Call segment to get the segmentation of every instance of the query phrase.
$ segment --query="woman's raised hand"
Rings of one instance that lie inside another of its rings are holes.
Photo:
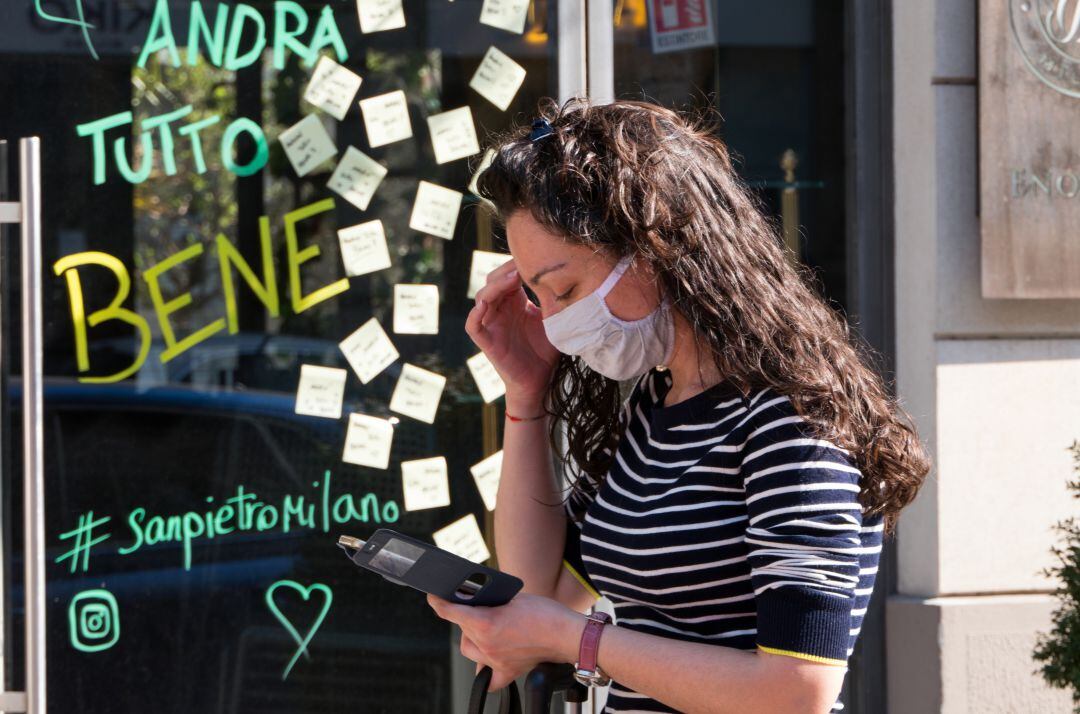
[[[511,400],[538,406],[543,403],[550,379],[560,353],[547,339],[542,320],[541,309],[529,301],[512,258],[488,274],[486,283],[476,294],[476,304],[467,317],[465,328],[468,335],[486,355],[506,385],[508,404]]]

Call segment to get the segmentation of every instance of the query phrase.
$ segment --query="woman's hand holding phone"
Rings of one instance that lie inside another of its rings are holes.
[[[523,287],[512,258],[488,274],[486,284],[476,293],[476,304],[467,317],[465,328],[468,335],[486,355],[506,385],[508,410],[516,404],[539,411],[560,353],[548,340],[544,330],[540,308],[530,301]]]

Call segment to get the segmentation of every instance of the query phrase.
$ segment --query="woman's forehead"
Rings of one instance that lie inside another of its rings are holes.
[[[572,241],[564,235],[553,232],[535,220],[527,211],[518,210],[506,220],[508,247],[515,261],[517,269],[527,284],[534,285],[533,278],[539,274],[557,266],[562,266],[549,273],[552,277],[567,275],[579,276],[594,270],[603,270],[611,261],[602,247]]]
[[[565,237],[552,231],[535,219],[529,211],[520,209],[510,214],[506,221],[507,236],[512,249],[517,248],[524,251],[535,244],[541,244],[534,247],[541,249],[546,249],[567,243]]]

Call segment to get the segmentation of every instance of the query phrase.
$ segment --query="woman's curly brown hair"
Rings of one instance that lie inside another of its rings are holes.
[[[561,105],[545,97],[537,110],[552,126],[553,134],[533,142],[529,126],[516,127],[493,139],[491,164],[478,176],[478,194],[491,203],[502,222],[517,209],[526,209],[543,226],[584,246],[606,249],[618,257],[634,254],[650,263],[675,307],[693,327],[699,354],[714,354],[717,370],[744,394],[767,385],[791,399],[797,412],[812,425],[815,434],[849,450],[861,472],[859,500],[866,515],[884,515],[884,535],[892,535],[900,511],[915,498],[931,462],[906,414],[867,362],[877,357],[863,341],[853,342],[846,319],[824,302],[814,285],[814,274],[803,264],[789,259],[777,222],[734,171],[728,150],[702,117],[688,120],[675,111],[647,102],[626,100],[596,105],[578,97]],[[599,485],[610,468],[618,441],[622,398],[619,383],[592,370],[577,358],[562,354],[553,374],[545,408],[558,418],[550,421],[549,438],[561,461],[569,463],[558,448],[560,421],[565,425],[568,450],[573,465]],[[571,486],[582,489],[580,473]]]

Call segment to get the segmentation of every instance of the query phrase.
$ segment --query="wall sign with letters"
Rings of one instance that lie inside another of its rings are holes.
[[[1080,39],[1080,0],[981,0],[979,10],[979,103],[982,296],[988,298],[1080,298]]]

